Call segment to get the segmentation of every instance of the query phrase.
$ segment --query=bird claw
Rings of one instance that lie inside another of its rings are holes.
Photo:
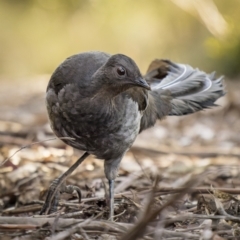
[[[66,185],[68,186],[62,185],[60,191],[60,193],[64,193],[73,194],[74,192],[75,191],[76,191],[78,198],[79,204],[81,201],[82,196],[80,188],[76,186],[72,185]]]
[[[76,190],[79,202],[80,204],[81,200],[81,191],[79,187],[71,185],[67,185],[67,186],[63,184],[59,186],[59,182],[62,181],[58,178],[57,177],[51,184],[49,188],[45,202],[40,212],[40,215],[49,214],[50,214],[56,211],[59,201],[60,197],[60,193],[64,193],[73,194]]]

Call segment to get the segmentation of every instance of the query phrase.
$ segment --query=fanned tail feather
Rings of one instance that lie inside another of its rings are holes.
[[[216,73],[208,74],[198,69],[193,69],[190,65],[179,64],[173,63],[167,60],[155,60],[155,67],[153,68],[147,73],[146,78],[150,84],[152,91],[157,93],[161,97],[165,95],[169,97],[171,106],[171,110],[167,115],[182,115],[192,113],[209,107],[216,106],[215,103],[216,100],[225,94],[224,90],[223,81],[223,77],[216,79],[215,74]],[[161,72],[162,79],[158,78]]]

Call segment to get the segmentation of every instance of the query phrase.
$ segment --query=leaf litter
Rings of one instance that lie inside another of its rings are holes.
[[[67,179],[67,185],[76,185],[81,189],[82,197],[80,204],[76,194],[61,194],[57,212],[44,216],[39,216],[39,212],[45,198],[46,192],[52,180],[56,178],[78,159],[82,152],[65,145],[54,137],[49,127],[44,105],[43,91],[23,92],[25,104],[7,103],[4,107],[0,107],[0,113],[6,111],[6,105],[9,112],[18,109],[19,117],[9,114],[4,115],[0,120],[0,162],[9,159],[0,169],[0,239],[94,239],[98,240],[113,239],[131,240],[138,239],[234,239],[240,238],[240,190],[239,186],[240,180],[239,162],[240,154],[239,142],[240,116],[237,83],[230,83],[227,96],[220,100],[218,108],[184,117],[170,117],[160,122],[154,127],[142,133],[133,146],[123,159],[115,187],[115,213],[114,222],[108,221],[107,186],[103,170],[103,162],[90,157]],[[32,116],[28,104],[33,106],[40,105],[39,109],[35,109]],[[42,141],[47,139],[54,139],[50,141]]]

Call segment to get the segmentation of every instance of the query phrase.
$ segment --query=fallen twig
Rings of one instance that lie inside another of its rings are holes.
[[[24,149],[32,146],[37,144],[49,141],[52,141],[58,139],[75,140],[74,138],[66,137],[59,137],[61,138],[54,137],[56,138],[52,138],[44,140],[31,143],[24,146],[23,146],[17,150],[10,156],[7,158],[1,163],[0,162],[0,167],[2,166],[8,161],[16,154],[20,151]]]

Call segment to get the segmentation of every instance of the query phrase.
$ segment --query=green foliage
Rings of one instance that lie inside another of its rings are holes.
[[[236,36],[226,39],[225,41],[221,41],[217,39],[213,38],[209,38],[206,42],[206,44],[207,52],[212,60],[212,67],[215,67],[217,71],[221,72],[226,75],[233,78],[237,77],[240,73],[240,36]]]

